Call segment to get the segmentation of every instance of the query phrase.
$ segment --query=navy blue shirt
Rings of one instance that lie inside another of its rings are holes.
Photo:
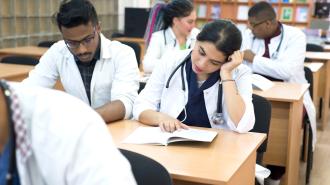
[[[6,176],[8,172],[10,164],[10,156],[12,155],[11,152],[13,142],[12,139],[9,140],[5,146],[4,150],[0,155],[0,184],[6,184]],[[14,169],[13,180],[13,184],[16,185],[20,185],[20,183],[18,175],[17,166],[15,166]]]
[[[220,71],[216,71],[210,75],[206,81],[199,87],[198,86],[196,73],[192,70],[192,65],[191,58],[190,60],[186,62],[186,72],[188,87],[188,101],[185,107],[187,116],[185,120],[183,121],[182,121],[185,117],[185,111],[183,110],[180,114],[177,119],[190,126],[206,127],[210,128],[211,127],[207,112],[205,105],[203,90],[207,89],[214,85],[220,79],[219,72]],[[215,99],[215,103],[217,103],[216,97]]]

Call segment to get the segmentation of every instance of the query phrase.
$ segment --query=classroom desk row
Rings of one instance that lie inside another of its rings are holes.
[[[264,162],[267,164],[271,164],[288,167],[287,169],[283,184],[287,184],[294,185],[298,183],[299,165],[300,154],[299,149],[301,142],[301,137],[302,102],[303,94],[308,88],[308,84],[302,85],[297,84],[281,83],[278,82],[270,89],[266,91],[253,91],[257,94],[267,98],[272,103],[272,114],[269,135],[267,152],[264,155]],[[11,80],[19,80],[18,77],[25,78],[27,74],[33,67],[10,64],[0,64],[0,78],[3,78]],[[203,175],[195,179],[197,182],[204,183],[214,183],[218,177],[219,182],[225,181],[222,179],[228,179],[235,178],[226,173],[226,177],[219,177],[219,173],[211,178],[214,180],[203,180],[204,172]],[[169,170],[174,175],[173,177],[183,181],[193,179],[186,174],[177,175],[175,171]],[[141,150],[142,154],[149,154],[148,149],[140,149],[144,146],[131,146],[138,152]],[[160,162],[171,169],[176,166],[174,162],[166,165],[165,161],[160,160]],[[124,128],[129,130],[123,132],[127,135],[133,128],[128,124]],[[251,148],[248,149],[249,157],[255,157]],[[214,164],[213,158],[204,157],[206,161]],[[255,171],[249,167],[241,167],[251,172]],[[200,170],[208,170],[212,171],[209,166],[204,168],[200,168]],[[159,152],[155,152],[155,156],[151,156],[152,158],[159,157]],[[245,158],[246,163],[251,163],[251,159]],[[123,144],[118,143],[118,146],[127,149]],[[254,147],[256,147],[261,140],[255,143]],[[197,168],[195,173],[200,173],[199,168]],[[116,141],[118,142],[124,136],[122,136]],[[237,165],[234,169],[241,169]],[[196,154],[196,152],[191,152],[192,154]],[[232,152],[240,154],[241,152]],[[239,177],[243,179],[248,177]],[[250,181],[241,181],[245,183]],[[113,137],[117,137],[115,133]],[[243,163],[241,158],[239,161]],[[235,184],[239,184],[234,180]],[[203,164],[197,164],[199,165],[203,166]],[[214,168],[217,170],[218,166]],[[220,141],[216,141],[217,144]],[[245,149],[247,147],[241,147]],[[163,148],[162,150],[168,150]],[[234,171],[232,169],[228,171]]]
[[[264,161],[266,164],[270,164],[282,166],[286,166],[287,170],[285,175],[283,184],[287,184],[294,185],[298,183],[300,146],[301,138],[302,108],[303,106],[302,101],[303,93],[308,89],[308,85],[303,85],[283,83],[275,83],[275,86],[267,91],[253,91],[257,94],[267,98],[272,104],[272,112],[267,151],[264,156]],[[27,74],[34,66],[27,66],[8,64],[0,64],[0,78],[4,78],[8,80],[19,81],[25,78]],[[324,53],[316,55],[313,53],[307,53],[307,57],[318,60],[317,55],[325,65],[324,73],[320,73],[326,76],[326,78],[321,78],[325,83],[323,91],[324,105],[329,105],[329,72],[330,70],[328,61],[330,61],[330,56],[326,60]],[[322,122],[325,120],[328,110],[328,106],[323,106],[322,112],[323,116]],[[311,68],[316,72],[323,66],[317,66],[314,64]],[[313,95],[317,97],[315,90]],[[325,126],[324,122],[322,125]]]

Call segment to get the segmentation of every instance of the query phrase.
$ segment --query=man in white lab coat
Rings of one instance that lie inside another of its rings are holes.
[[[56,21],[63,38],[63,40],[57,42],[42,56],[38,65],[30,73],[28,78],[23,81],[23,83],[51,88],[55,85],[56,81],[60,79],[65,91],[70,94],[77,97],[95,109],[107,123],[122,119],[131,117],[133,101],[135,100],[139,86],[139,71],[135,55],[133,49],[116,41],[110,41],[101,34],[101,29],[95,9],[89,0],[81,0],[79,1],[64,1],[60,6],[59,11],[56,15]]]
[[[304,63],[306,47],[306,39],[304,33],[297,28],[283,24],[276,20],[276,14],[272,6],[265,1],[256,3],[253,7],[251,7],[248,13],[248,29],[244,32],[243,37],[242,50],[244,50],[244,57],[245,63],[252,68],[253,72],[273,78],[282,80],[286,82],[295,83],[307,83],[304,72]],[[315,145],[316,139],[316,117],[315,108],[309,92],[305,92],[303,102],[307,113],[312,126],[313,134],[313,142]],[[281,175],[275,175],[274,179],[278,179]],[[275,182],[279,183],[278,180]]]
[[[26,86],[22,84],[8,83],[4,80],[0,80],[0,184],[45,185],[89,185],[93,184],[104,185],[116,185],[120,184],[131,185],[136,184],[128,162],[115,147],[110,134],[102,118],[92,109],[80,100],[63,92],[39,87]]]

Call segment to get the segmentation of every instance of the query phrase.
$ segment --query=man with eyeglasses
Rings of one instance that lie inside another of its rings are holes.
[[[272,80],[280,80],[285,82],[306,84],[307,82],[304,72],[304,63],[306,47],[306,38],[304,34],[300,29],[286,25],[276,20],[276,14],[274,8],[268,2],[262,1],[257,3],[249,9],[248,16],[248,28],[243,34],[242,50],[244,51],[244,62],[251,68],[253,72],[263,75]],[[316,117],[315,108],[308,90],[304,95],[304,99],[303,102],[313,130],[313,142],[315,145],[316,139]],[[280,179],[285,172],[285,167],[269,166],[272,172],[269,179],[264,184],[280,184]]]
[[[65,91],[70,94],[79,98],[96,110],[107,123],[122,119],[131,117],[133,102],[135,100],[139,86],[139,71],[134,51],[129,47],[116,41],[110,41],[101,33],[101,29],[95,9],[90,1],[86,0],[74,0],[70,1],[63,1],[60,6],[59,11],[55,16],[58,27],[64,39],[54,44],[41,58],[38,65],[29,73],[29,77],[23,81],[23,83],[52,88],[59,78]]]

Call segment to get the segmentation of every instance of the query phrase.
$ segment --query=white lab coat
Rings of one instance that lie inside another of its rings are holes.
[[[268,58],[262,57],[265,50],[264,44],[264,40],[255,38],[250,30],[246,30],[243,35],[242,50],[250,49],[257,55],[254,57],[253,64],[245,62],[253,71],[253,72],[269,76],[275,78],[284,80],[285,82],[296,83],[301,83],[299,84],[307,83],[304,72],[304,63],[306,48],[306,38],[303,32],[297,28],[289,26],[283,24],[283,29],[282,34],[284,34],[282,42],[279,50],[277,59],[275,58]],[[316,113],[314,105],[308,90],[304,95],[303,102],[310,120],[313,132],[313,144],[315,147],[316,139]],[[270,57],[274,53],[279,45],[281,38],[281,34],[271,39],[269,46],[268,44]]]
[[[185,91],[182,90],[181,74],[180,69],[176,72],[170,82],[169,88],[166,88],[166,83],[170,75],[174,70],[183,60],[187,56],[190,51],[186,50],[184,51],[178,51],[172,55],[173,57],[166,60],[162,60],[160,64],[156,67],[146,85],[134,103],[133,114],[134,118],[138,120],[140,113],[148,109],[165,113],[176,119],[184,108],[188,100],[188,89]],[[251,71],[245,65],[241,65],[232,71],[232,78],[235,79],[238,91],[244,100],[245,106],[245,112],[237,127],[235,125],[229,117],[225,104],[224,97],[222,103],[224,118],[226,123],[222,125],[216,125],[210,122],[212,128],[221,128],[231,130],[242,133],[243,132],[247,132],[253,128],[255,120],[252,99]],[[216,112],[219,82],[218,82],[211,87],[203,91],[204,93],[205,104],[209,120],[210,120],[212,115]],[[185,86],[188,87],[186,79],[186,72],[184,72]]]
[[[97,108],[111,101],[119,100],[124,104],[126,112],[125,114],[125,118],[131,117],[133,102],[137,95],[137,91],[139,87],[139,71],[134,51],[129,47],[117,41],[110,41],[100,34],[101,41],[100,58],[96,63],[91,82],[91,107]],[[23,83],[45,87],[52,88],[58,79],[60,79],[65,91],[89,104],[89,102],[80,73],[73,56],[66,46],[63,40],[56,43],[41,57],[38,65],[29,73],[29,77],[23,81]]]
[[[161,58],[168,56],[171,57],[173,50],[180,50],[180,47],[173,31],[171,27],[170,27],[165,30],[165,37],[164,36],[164,30],[161,30],[156,32],[152,34],[148,48],[144,57],[143,64],[143,69],[145,73],[151,73],[155,67],[156,64],[160,63]],[[199,31],[197,28],[193,28],[189,36],[187,38],[186,45],[187,49],[193,48]],[[165,38],[166,36],[166,46],[165,43]]]
[[[20,181],[22,185],[87,185],[96,184],[101,185],[136,184],[128,161],[121,154],[114,145],[110,134],[102,118],[92,109],[80,100],[63,92],[39,87],[22,86],[22,84],[10,83],[17,95],[22,112],[22,117],[27,126],[27,133],[32,145],[32,154],[23,164],[21,152],[16,151],[18,172],[20,177]]]

